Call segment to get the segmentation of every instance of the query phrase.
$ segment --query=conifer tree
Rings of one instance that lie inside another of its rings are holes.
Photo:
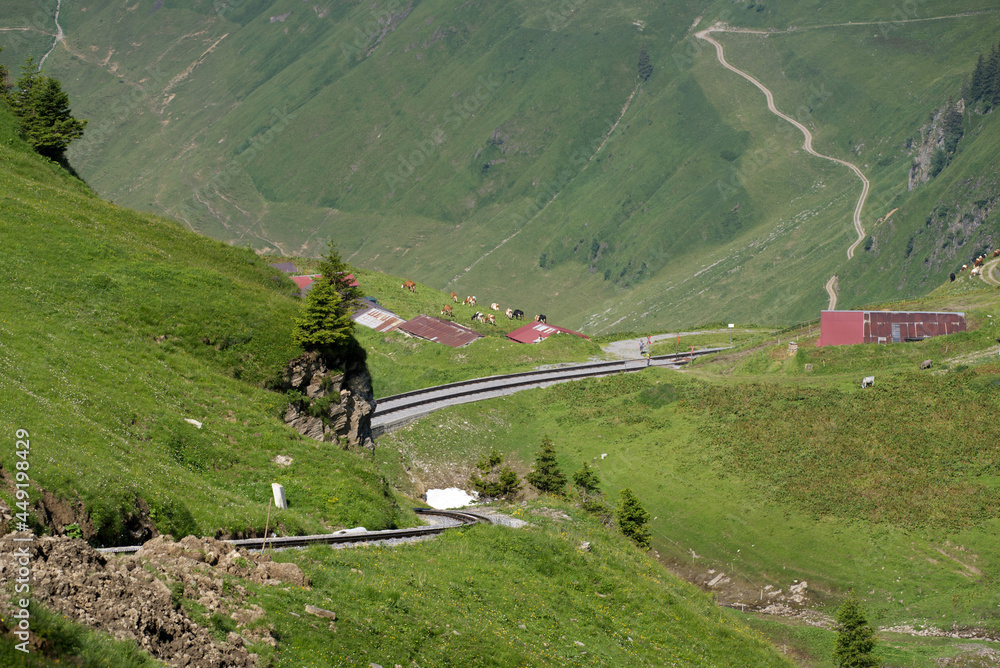
[[[503,456],[493,449],[490,454],[483,457],[476,465],[478,472],[474,471],[469,480],[470,487],[478,492],[481,498],[488,499],[500,499],[515,500],[522,488],[522,484],[515,470],[508,465],[503,465]]]
[[[834,656],[837,665],[843,668],[876,668],[880,665],[880,661],[874,653],[876,642],[874,636],[874,631],[869,624],[853,590],[839,612],[837,619],[837,637]]]
[[[546,436],[542,441],[533,469],[525,478],[528,482],[541,492],[562,496],[567,481],[556,460],[554,443]]]
[[[626,488],[621,491],[617,516],[619,527],[623,534],[632,540],[641,548],[648,549],[650,545],[651,533],[648,523],[650,518],[649,514],[641,505],[639,501],[630,488]]]
[[[46,76],[36,68],[33,58],[29,57],[22,69],[22,74],[16,82],[16,87],[5,94],[18,120],[26,140],[37,153],[59,162],[65,162],[65,152],[70,143],[83,135],[87,121],[74,118],[71,113],[68,95],[63,91],[58,80]]]
[[[653,67],[649,56],[645,44],[642,44],[638,62],[638,75],[641,82],[644,82],[649,79],[653,71]]]
[[[335,243],[331,241],[328,255],[323,259],[319,269],[322,276],[316,280],[307,296],[303,316],[296,321],[292,339],[308,350],[313,350],[336,357],[340,356],[354,344],[353,331],[354,323],[351,316],[362,296],[359,288],[351,286],[349,267],[340,257]]]
[[[985,60],[981,52],[974,68],[970,84],[969,100],[970,104],[974,104],[982,98],[985,90],[986,72]]]

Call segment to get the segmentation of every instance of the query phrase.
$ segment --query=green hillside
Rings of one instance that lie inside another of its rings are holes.
[[[809,319],[828,303],[824,283],[837,274],[841,308],[924,293],[980,248],[998,243],[995,157],[1000,140],[994,115],[966,114],[966,134],[950,166],[930,182],[907,191],[907,175],[928,116],[960,94],[978,54],[992,47],[1000,15],[988,0],[935,1],[893,8],[860,3],[625,2],[507,3],[384,0],[376,3],[222,2],[118,3],[64,3],[58,19],[65,36],[45,64],[73,96],[75,113],[91,120],[86,136],[69,151],[74,166],[99,193],[123,204],[168,214],[224,242],[298,255],[318,254],[332,236],[351,262],[446,289],[478,294],[595,333],[646,326],[664,328],[713,320],[787,322]],[[779,108],[812,129],[818,151],[856,163],[873,185],[861,219],[869,240],[851,261],[845,251],[857,239],[850,218],[862,184],[847,168],[803,153],[801,133],[766,111],[761,92],[716,62],[714,50],[693,33],[719,21],[768,34],[714,33],[732,62],[772,88]],[[5,63],[49,50],[37,32],[6,33]],[[46,26],[45,16],[26,17],[21,3],[0,2],[7,22]],[[644,44],[654,69],[640,87],[636,62]],[[895,208],[891,222],[875,224]]]
[[[193,234],[176,223],[104,202],[55,164],[36,157],[16,133],[9,108],[0,103],[0,269],[5,287],[0,300],[0,423],[11,447],[0,450],[0,496],[4,509],[16,509],[15,473],[27,474],[31,526],[38,533],[81,535],[95,545],[133,543],[151,531],[216,536],[263,534],[265,525],[284,535],[362,525],[377,529],[416,523],[410,504],[375,460],[333,445],[304,439],[280,421],[284,400],[264,386],[299,350],[290,344],[292,321],[301,308],[293,285],[254,253]],[[264,666],[345,665],[358,662],[482,665],[656,665],[785,666],[790,664],[754,630],[714,606],[710,598],[669,573],[618,535],[573,507],[564,509],[578,518],[570,529],[546,518],[557,511],[534,502],[511,512],[542,512],[531,528],[479,527],[410,546],[282,553],[278,559],[298,562],[312,581],[311,587],[273,587],[229,576],[221,586],[230,606],[208,611],[195,594],[176,594],[184,613],[222,638],[238,629]],[[77,626],[32,604],[30,654],[17,651],[6,604],[0,618],[0,658],[5,666],[154,665],[135,646]],[[300,613],[305,603],[337,608],[340,630],[319,628]],[[243,586],[260,612],[251,624],[227,616],[239,605]],[[269,507],[271,481],[284,483],[291,507],[281,512]],[[19,458],[14,436],[30,441],[27,458]],[[380,292],[379,284],[360,273],[364,287]],[[506,647],[504,655],[484,655],[483,647]],[[293,459],[286,469],[273,461],[280,454]],[[10,597],[15,582],[7,579],[2,597]]]

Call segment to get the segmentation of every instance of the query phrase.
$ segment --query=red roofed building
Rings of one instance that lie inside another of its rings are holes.
[[[320,274],[314,274],[312,275],[306,275],[290,276],[291,280],[295,282],[298,286],[300,290],[300,295],[303,296],[310,291],[315,280],[323,276]],[[359,287],[359,284],[356,280],[353,274],[346,274],[346,280],[350,287]]]
[[[820,335],[816,346],[913,341],[943,335],[966,331],[965,314],[960,312],[905,312],[883,311],[821,311]]]
[[[483,336],[474,330],[456,323],[424,315],[421,315],[400,325],[398,330],[416,337],[446,345],[455,348],[462,347]]]
[[[525,325],[508,334],[507,337],[515,341],[523,343],[538,343],[546,339],[553,334],[562,333],[572,334],[590,341],[588,336],[575,331],[560,327],[537,322],[533,322]]]

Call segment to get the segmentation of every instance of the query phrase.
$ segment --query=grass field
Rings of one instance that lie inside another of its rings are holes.
[[[573,383],[437,413],[382,439],[383,467],[414,495],[431,486],[462,485],[475,460],[495,448],[526,473],[543,436],[554,439],[563,471],[572,472],[586,462],[594,466],[612,500],[622,486],[633,488],[653,517],[654,545],[663,563],[703,587],[721,571],[731,580],[712,589],[721,603],[755,609],[770,601],[766,593],[807,581],[806,607],[832,616],[847,588],[856,588],[876,625],[984,629],[992,635],[1000,621],[994,609],[998,496],[992,424],[999,413],[995,388],[999,374],[992,321],[1000,315],[995,289],[967,278],[943,287],[921,302],[892,304],[895,309],[967,310],[971,331],[914,344],[815,348],[805,329],[800,332],[798,354],[789,354],[787,343],[761,343],[701,361],[685,373],[653,369],[637,375]],[[830,666],[831,632],[771,620],[753,623],[807,665]],[[954,642],[884,634],[889,665],[933,665],[935,659],[963,652]],[[874,373],[876,387],[861,391],[859,378]],[[918,371],[919,362],[934,359],[933,371]]]

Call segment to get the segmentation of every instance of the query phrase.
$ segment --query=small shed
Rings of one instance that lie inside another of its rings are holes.
[[[474,330],[459,324],[441,319],[424,315],[421,315],[398,326],[398,330],[412,336],[439,343],[455,348],[462,347],[484,336]]]
[[[966,331],[965,312],[908,312],[886,311],[821,311],[820,334],[817,346],[916,341],[931,337]]]
[[[313,274],[311,275],[298,275],[289,278],[299,286],[299,295],[304,296],[311,290],[316,279],[322,277],[322,274]],[[353,274],[346,274],[346,280],[351,287],[360,287]]]
[[[581,333],[565,328],[537,322],[533,322],[525,325],[513,331],[506,336],[510,339],[521,343],[538,343],[557,333],[568,333],[589,340],[589,337]]]
[[[362,301],[363,306],[350,317],[359,324],[370,328],[380,332],[387,332],[395,329],[406,321],[397,315],[373,302],[366,299]]]

